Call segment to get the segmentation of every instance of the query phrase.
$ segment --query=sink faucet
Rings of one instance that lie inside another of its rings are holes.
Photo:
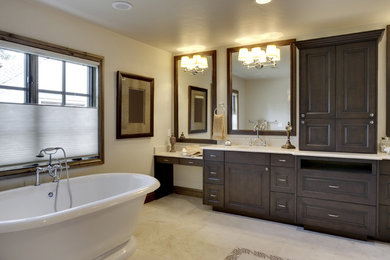
[[[43,149],[42,149],[36,157],[44,157],[44,155],[49,155],[49,164],[45,167],[37,167],[36,170],[36,181],[35,186],[39,186],[40,185],[39,174],[43,172],[48,172],[49,176],[53,177],[53,182],[58,182],[59,180],[59,176],[57,173],[58,170],[62,171],[63,169],[67,169],[67,166],[62,166],[62,162],[58,159],[57,161],[58,162],[53,164],[52,155],[56,153],[57,153],[58,150],[61,150],[65,153],[64,149],[60,147],[51,147]],[[63,159],[66,160],[66,157]]]
[[[257,145],[262,146],[266,146],[267,144],[265,138],[259,135],[259,131],[264,130],[265,126],[264,124],[267,122],[264,122],[260,124],[259,119],[256,124],[255,122],[254,129],[255,132],[256,130],[256,138],[250,138],[249,143],[250,146]]]

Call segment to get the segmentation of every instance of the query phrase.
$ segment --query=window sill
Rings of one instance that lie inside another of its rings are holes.
[[[30,176],[34,172],[35,172],[37,167],[47,166],[47,161],[42,162],[38,162],[25,164],[13,165],[6,166],[0,167],[0,181],[6,179],[17,178],[26,176]],[[68,165],[70,169],[99,165],[104,164],[103,159],[97,156],[92,157],[81,157],[68,159]]]

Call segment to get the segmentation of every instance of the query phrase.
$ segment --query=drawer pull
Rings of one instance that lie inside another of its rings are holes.
[[[286,208],[286,205],[282,204],[277,204],[277,207],[282,208]]]
[[[169,160],[167,159],[163,159],[164,162],[169,162]]]
[[[216,198],[217,196],[214,194],[210,194],[211,199],[212,198]]]
[[[339,215],[333,214],[328,214],[329,217],[335,218],[339,218]]]
[[[277,180],[281,182],[287,182],[287,179],[283,178],[278,178]]]
[[[214,154],[210,154],[211,159],[212,158],[216,158],[217,156]]]
[[[213,175],[217,175],[217,173],[213,171],[211,171],[210,174]]]
[[[190,161],[188,161],[188,164],[194,164],[194,162]]]
[[[335,189],[339,189],[341,187],[337,185],[328,185],[329,188]]]
[[[286,162],[286,160],[284,159],[280,159],[277,161],[282,162]]]

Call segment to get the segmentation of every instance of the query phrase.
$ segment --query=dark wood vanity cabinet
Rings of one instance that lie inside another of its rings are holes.
[[[225,151],[224,153],[219,151],[205,150],[203,175],[204,177],[204,204],[212,205],[214,209],[289,223],[295,223],[295,210],[296,206],[295,199],[296,182],[295,169],[295,157],[291,155],[248,152],[243,152]]]
[[[270,154],[264,153],[238,152],[225,152],[225,207],[226,209],[257,217],[264,217],[269,215],[269,197],[270,159]]]
[[[269,165],[255,165],[232,163],[225,163],[225,208],[254,216],[260,217],[269,216]]]
[[[214,207],[220,208],[224,208],[224,187],[225,183],[224,162],[224,151],[205,150],[203,156],[204,161],[203,172],[203,204],[210,205]]]
[[[378,54],[377,47],[379,39],[383,33],[383,30],[373,31],[297,42],[296,46],[300,49],[300,81],[299,85],[300,101],[300,110],[299,114],[300,122],[300,133],[299,144],[301,150],[332,151],[343,152],[376,153],[377,113],[377,58]]]
[[[308,157],[298,157],[298,169],[297,206],[297,222],[306,228],[338,234],[362,238],[375,237],[376,235],[377,186],[376,161],[364,160],[339,159]]]
[[[271,160],[270,199],[270,219],[293,224],[296,222],[296,182],[295,161],[295,157],[291,155],[277,154],[271,154]]]
[[[325,157],[303,156],[295,156],[288,154],[204,150],[204,191],[204,203],[212,206],[216,210],[255,217],[287,223],[300,225],[307,229],[362,239],[373,238],[390,241],[390,161],[383,161],[379,162],[372,160],[346,159]],[[380,176],[376,173],[379,164]]]
[[[390,242],[390,160],[379,161],[379,232],[378,236],[380,240],[382,240]]]

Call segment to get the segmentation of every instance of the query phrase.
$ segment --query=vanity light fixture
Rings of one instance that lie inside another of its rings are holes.
[[[273,0],[256,0],[256,3],[259,4],[266,4],[272,1]]]
[[[208,69],[208,66],[207,57],[203,57],[199,55],[193,55],[192,59],[188,56],[183,56],[181,59],[181,66],[184,70],[185,72],[189,72],[195,75],[199,73],[204,72],[207,67]]]
[[[132,9],[133,6],[128,2],[122,1],[115,1],[112,3],[112,7],[117,10],[128,10]]]
[[[248,68],[248,69],[253,68],[261,69],[262,68],[268,66],[272,67],[276,67],[277,63],[277,61],[280,61],[280,49],[275,46],[277,45],[267,45],[265,52],[264,50],[263,50],[259,47],[255,47],[250,50],[249,52],[248,48],[241,48],[239,51],[238,60],[242,62],[242,64]]]

